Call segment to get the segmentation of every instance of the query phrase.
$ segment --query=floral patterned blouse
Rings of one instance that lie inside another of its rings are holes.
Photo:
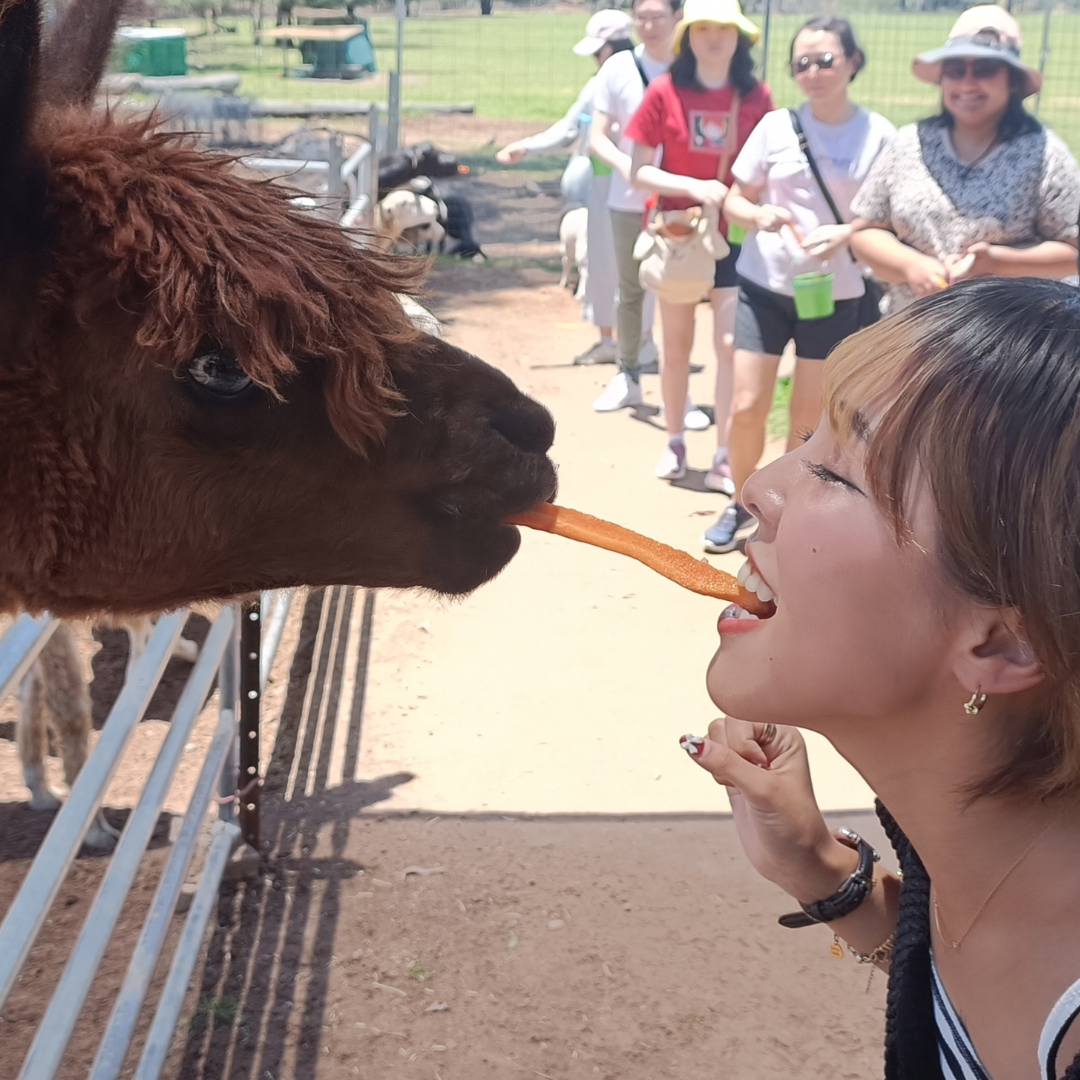
[[[852,202],[852,214],[891,229],[901,241],[923,253],[941,259],[979,241],[1012,246],[1077,238],[1080,212],[1080,167],[1062,140],[1044,128],[1027,132],[997,146],[977,162],[966,164],[957,159],[948,128],[936,118],[902,127],[889,148],[881,154]],[[895,312],[913,301],[916,296],[906,284],[889,285],[886,310]]]

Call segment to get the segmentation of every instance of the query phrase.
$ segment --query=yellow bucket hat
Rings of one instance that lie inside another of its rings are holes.
[[[695,23],[704,22],[733,26],[753,43],[757,42],[760,36],[760,29],[744,15],[739,0],[686,0],[683,9],[683,17],[676,27],[673,42],[673,51],[678,54],[689,26]]]

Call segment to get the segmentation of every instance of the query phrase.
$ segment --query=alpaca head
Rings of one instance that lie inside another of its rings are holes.
[[[416,287],[417,266],[360,247],[344,231],[292,207],[286,189],[238,177],[226,161],[152,125],[95,112],[91,103],[120,8],[121,0],[73,0],[51,40],[40,46],[38,0],[0,0],[0,336],[0,558],[0,606],[51,607],[58,615],[99,609],[146,610],[285,584],[420,585],[447,592],[467,592],[495,574],[515,552],[519,538],[503,517],[552,494],[555,474],[545,454],[554,433],[550,416],[487,364],[412,328],[395,295]]]

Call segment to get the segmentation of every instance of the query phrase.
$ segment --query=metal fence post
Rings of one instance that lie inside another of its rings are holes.
[[[401,81],[403,61],[403,42],[406,13],[406,0],[396,0],[395,6],[396,26],[396,68],[389,76],[389,87],[387,129],[387,150],[396,150],[399,146],[400,110],[401,102]]]
[[[1039,71],[1044,76],[1051,49],[1049,42],[1053,4],[1054,0],[1046,0],[1044,15],[1042,40],[1040,48],[1039,61]],[[1040,109],[1042,88],[1035,98],[1034,112],[1037,117]]]
[[[769,49],[771,29],[771,11],[772,9],[771,0],[765,0],[764,13],[764,22],[762,38],[762,59],[761,68],[763,81],[768,81],[768,67]]]
[[[260,850],[260,745],[259,730],[261,707],[261,643],[262,631],[261,602],[257,600],[243,606],[240,629],[239,702],[239,776],[237,782],[240,824],[245,842],[256,850]]]

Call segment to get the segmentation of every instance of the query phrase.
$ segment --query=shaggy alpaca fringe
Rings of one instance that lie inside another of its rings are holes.
[[[386,420],[398,410],[400,400],[386,361],[387,348],[413,342],[418,336],[393,294],[415,292],[425,264],[358,247],[348,233],[291,206],[293,192],[269,181],[253,182],[234,176],[228,156],[210,157],[187,135],[154,130],[153,121],[123,121],[74,109],[60,109],[41,117],[38,150],[50,176],[46,215],[64,222],[54,264],[42,287],[59,312],[72,312],[84,327],[106,303],[140,313],[135,343],[156,355],[170,354],[178,371],[200,350],[215,345],[231,350],[248,376],[281,398],[300,360],[319,356],[331,364],[327,392],[328,412],[339,435],[351,448],[364,453],[385,434]]]

